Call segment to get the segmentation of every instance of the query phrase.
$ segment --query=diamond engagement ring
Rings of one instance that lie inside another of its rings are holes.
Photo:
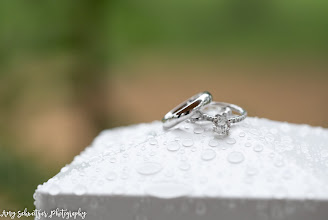
[[[228,135],[230,130],[231,125],[239,122],[243,120],[247,117],[247,111],[240,107],[236,105],[228,103],[220,102],[212,102],[212,95],[208,92],[203,92],[196,95],[185,101],[167,113],[162,120],[164,129],[172,128],[183,121],[194,123],[199,122],[208,122],[208,121],[213,123],[213,131],[220,135]]]
[[[247,111],[246,111],[242,108],[236,105],[228,103],[220,102],[211,102],[210,105],[206,106],[206,107],[199,111],[200,116],[193,122],[200,121],[208,121],[213,122],[213,131],[219,134],[220,135],[228,135],[230,130],[231,125],[239,122],[243,120],[247,117]],[[208,113],[206,113],[212,109],[209,109],[214,107],[220,107],[221,109],[225,109],[225,110],[218,113],[213,116]],[[231,112],[236,113],[238,114],[231,114]]]
[[[203,108],[205,106],[211,103],[212,99],[212,95],[208,92],[205,91],[194,96],[185,101],[167,113],[162,120],[163,124],[163,128],[166,129],[171,128],[180,123],[190,118],[197,112]]]

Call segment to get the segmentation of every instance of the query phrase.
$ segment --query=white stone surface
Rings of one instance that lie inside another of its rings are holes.
[[[48,211],[58,208],[73,210],[81,209],[87,212],[86,219],[141,220],[162,220],[175,219],[179,220],[208,219],[238,220],[273,219],[328,219],[328,129],[248,117],[245,121],[233,126],[229,137],[221,138],[213,133],[210,124],[198,125],[183,123],[176,128],[165,132],[160,122],[156,121],[151,123],[128,126],[103,131],[80,155],[76,156],[71,164],[63,167],[57,175],[38,187],[35,194],[35,204],[37,209]],[[51,219],[63,219],[59,217]]]

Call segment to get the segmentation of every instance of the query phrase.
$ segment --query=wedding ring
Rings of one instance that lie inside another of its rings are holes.
[[[214,106],[218,106],[217,107],[230,109],[233,113],[238,113],[236,114],[229,114],[225,111],[222,112],[222,111],[218,113],[213,116],[205,112],[209,110],[207,108],[203,108],[203,110],[199,111],[201,116],[201,120],[209,121],[213,122],[213,130],[217,133],[221,135],[228,135],[230,130],[231,125],[239,122],[243,120],[247,117],[247,111],[240,107],[236,105],[228,103],[220,102],[212,102],[206,107],[210,108]]]
[[[194,96],[185,101],[167,113],[162,120],[163,124],[163,128],[167,129],[171,128],[180,123],[192,117],[196,112],[200,110],[205,106],[212,102],[212,96],[209,92],[205,91]]]

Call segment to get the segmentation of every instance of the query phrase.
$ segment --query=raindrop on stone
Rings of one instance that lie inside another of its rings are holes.
[[[244,156],[241,152],[233,151],[235,152],[231,152],[228,156],[228,158],[227,158],[230,163],[234,163],[235,164],[240,163],[244,160]]]
[[[245,147],[251,147],[253,145],[249,142],[246,142],[245,145]]]
[[[77,195],[81,195],[85,194],[86,190],[86,188],[82,185],[77,185],[73,190],[74,194]]]
[[[219,144],[219,142],[217,140],[213,139],[209,141],[209,146],[214,147],[218,146]]]
[[[246,133],[245,135],[245,132],[240,132],[239,135],[241,137],[245,137]]]
[[[187,161],[188,158],[185,156],[181,156],[181,159],[179,160],[183,161]]]
[[[189,128],[190,130],[190,126],[191,127],[189,123],[186,123],[184,126],[184,128],[188,130]]]
[[[162,169],[162,165],[158,163],[154,162],[146,162],[148,163],[144,163],[137,167],[137,172],[143,175],[152,175],[157,173],[161,171]]]
[[[114,157],[110,158],[110,162],[113,163],[117,162],[116,161],[116,159],[117,158]]]
[[[180,149],[180,147],[179,143],[175,142],[170,142],[169,144],[168,142],[167,149],[167,150],[172,151],[176,151]]]
[[[263,151],[263,145],[258,144],[254,146],[253,149],[255,152],[259,152]]]
[[[276,167],[283,167],[284,165],[284,161],[281,159],[279,159],[275,161],[274,164]]]
[[[68,171],[68,167],[66,166],[62,168],[61,171],[63,173]]]
[[[228,138],[226,141],[227,144],[231,144],[231,145],[236,143],[236,140],[233,138]]]
[[[210,149],[207,149],[203,151],[202,154],[201,158],[206,161],[208,161],[214,159],[216,156],[216,152],[214,150]]]
[[[124,173],[121,175],[121,179],[125,180],[128,179],[129,175],[126,173]]]
[[[184,171],[185,171],[189,170],[191,166],[190,165],[189,163],[185,162],[183,164],[182,162],[179,166],[180,169]]]
[[[55,195],[59,194],[60,190],[61,190],[59,186],[56,184],[52,184],[49,189],[49,194],[51,195]]]
[[[196,134],[200,134],[204,132],[204,129],[201,127],[196,127],[194,130],[195,135]]]
[[[153,196],[159,198],[170,199],[187,196],[188,195],[192,192],[192,188],[185,184],[170,182],[163,182],[161,183],[155,183],[150,185],[145,188],[145,193],[151,196]]]
[[[246,171],[247,175],[252,176],[256,175],[258,172],[258,170],[256,168],[252,167],[248,167]]]
[[[186,147],[191,147],[194,143],[192,139],[185,139],[182,141],[182,145]]]
[[[273,142],[275,138],[274,137],[272,134],[268,134],[265,136],[265,140],[269,142]]]
[[[155,138],[151,138],[150,140],[149,138],[149,144],[153,145],[157,145],[158,143],[158,142]]]

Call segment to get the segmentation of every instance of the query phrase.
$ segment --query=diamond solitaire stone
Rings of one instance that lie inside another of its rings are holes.
[[[227,114],[225,113],[221,113],[223,114],[219,114],[215,115],[215,117],[213,121],[213,131],[219,134],[220,135],[228,135],[229,133],[230,128],[231,124],[227,117]]]

